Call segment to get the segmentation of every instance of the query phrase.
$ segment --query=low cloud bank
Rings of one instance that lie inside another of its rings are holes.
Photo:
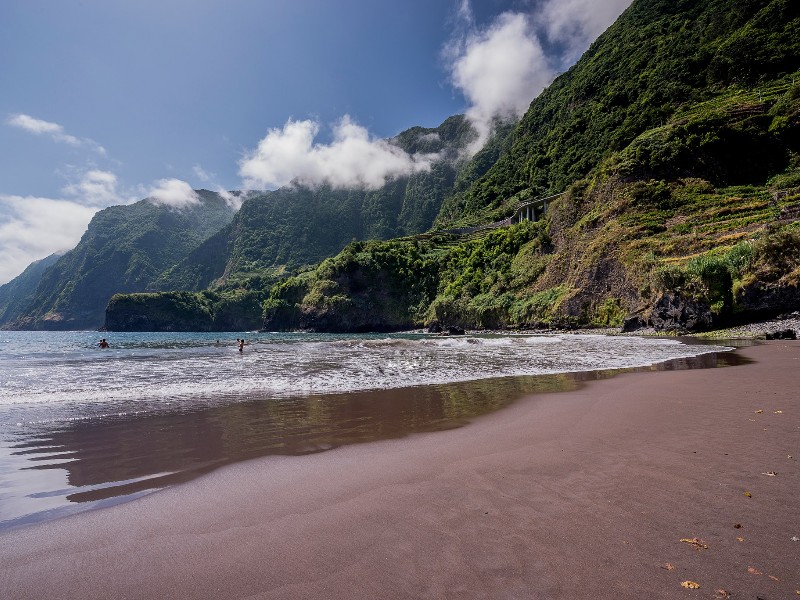
[[[98,209],[68,200],[61,200],[26,196],[0,195],[0,206],[5,217],[0,224],[0,285],[15,277],[34,261],[56,252],[65,251],[74,247],[86,229],[87,224]]]
[[[95,169],[85,173],[79,181],[66,185],[63,189],[64,193],[78,203],[88,206],[100,207],[110,206],[116,204],[126,204],[134,201],[132,197],[124,197],[117,189],[118,180],[114,173]]]
[[[548,39],[559,42],[566,48],[559,58],[563,69],[575,62],[588,48],[622,13],[631,4],[632,0],[548,0],[542,7],[538,20],[544,29]]]
[[[429,169],[438,156],[431,154],[410,154],[386,140],[373,139],[365,128],[359,125],[346,115],[332,127],[332,142],[326,144],[315,142],[320,130],[319,122],[312,120],[295,121],[290,119],[283,127],[270,129],[254,150],[246,154],[239,163],[239,173],[249,189],[265,188],[272,189],[292,184],[299,184],[312,187],[327,185],[336,188],[353,188],[376,189],[384,185],[391,178]]]
[[[0,285],[14,278],[33,262],[51,254],[71,250],[79,242],[93,216],[99,211],[110,206],[128,204],[136,201],[142,195],[146,195],[151,202],[178,210],[184,209],[200,202],[200,198],[187,182],[176,179],[162,179],[148,189],[140,188],[124,193],[120,192],[116,175],[111,172],[94,169],[82,173],[80,177],[62,188],[64,198],[50,198],[0,194]],[[231,204],[241,203],[241,199],[227,193]]]
[[[221,196],[230,207],[237,211],[247,196],[247,192],[237,191],[232,192],[223,188],[217,181],[216,175],[208,172],[198,164],[193,166],[193,170],[197,178],[204,184]]]
[[[451,81],[464,95],[469,103],[466,115],[479,134],[471,149],[474,153],[484,145],[491,133],[493,121],[497,118],[520,118],[531,102],[552,80],[553,74],[539,39],[533,34],[529,17],[523,14],[502,13],[487,29],[480,31],[471,31],[447,50],[451,56]]]
[[[475,153],[487,142],[497,119],[517,119],[523,115],[531,103],[552,81],[558,72],[569,66],[630,4],[632,0],[543,0],[528,11],[503,12],[486,26],[477,28],[469,0],[462,0],[456,10],[456,33],[442,51],[451,84],[463,94],[468,104],[465,113],[478,134],[468,153]],[[317,142],[322,125],[316,120],[289,120],[281,127],[270,129],[253,150],[246,152],[239,162],[239,173],[246,189],[273,189],[294,184],[312,187],[327,185],[336,188],[378,189],[392,178],[430,169],[438,155],[410,155],[388,141],[372,138],[366,129],[346,115],[332,126],[332,141],[328,143]],[[196,168],[198,176],[208,175],[202,169]]]

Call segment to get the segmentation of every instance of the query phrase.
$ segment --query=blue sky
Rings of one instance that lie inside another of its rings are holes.
[[[73,247],[97,209],[146,197],[179,207],[193,202],[192,187],[219,190],[276,188],[293,180],[338,185],[374,186],[397,174],[427,167],[428,158],[403,155],[380,141],[416,124],[433,128],[452,114],[467,113],[479,132],[494,114],[520,114],[555,75],[569,66],[628,5],[628,0],[351,0],[6,0],[0,3],[0,205],[0,284],[15,276],[33,260]],[[352,165],[369,165],[368,173]]]

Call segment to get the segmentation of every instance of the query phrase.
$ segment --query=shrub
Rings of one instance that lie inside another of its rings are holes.
[[[567,290],[566,286],[558,286],[546,290],[535,293],[529,296],[515,301],[509,309],[509,312],[512,322],[517,325],[531,324],[538,321],[549,321]]]
[[[595,325],[605,327],[614,327],[621,326],[626,315],[627,311],[621,306],[621,301],[617,298],[607,298],[601,305],[597,307],[596,313],[592,323]]]

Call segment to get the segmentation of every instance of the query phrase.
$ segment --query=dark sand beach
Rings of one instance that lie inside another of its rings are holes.
[[[587,382],[575,391],[532,395],[457,430],[415,434],[401,439],[346,446],[308,456],[274,456],[231,465],[195,480],[127,503],[0,534],[0,598],[709,598],[720,597],[776,599],[800,598],[800,342],[778,341],[738,350],[751,363],[725,368],[623,374],[610,379]],[[699,590],[681,587],[687,580],[700,584]]]

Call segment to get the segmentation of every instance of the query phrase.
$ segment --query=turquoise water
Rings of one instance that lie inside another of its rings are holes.
[[[228,463],[269,454],[298,454],[320,451],[343,444],[406,435],[411,432],[445,428],[505,405],[509,398],[538,389],[535,376],[574,373],[645,366],[727,350],[723,347],[687,345],[675,340],[589,335],[478,335],[443,337],[419,333],[362,335],[250,333],[230,334],[174,333],[0,332],[0,530],[136,497]],[[101,350],[96,345],[101,336],[107,337],[111,348]],[[247,340],[243,352],[238,351],[237,337]]]

